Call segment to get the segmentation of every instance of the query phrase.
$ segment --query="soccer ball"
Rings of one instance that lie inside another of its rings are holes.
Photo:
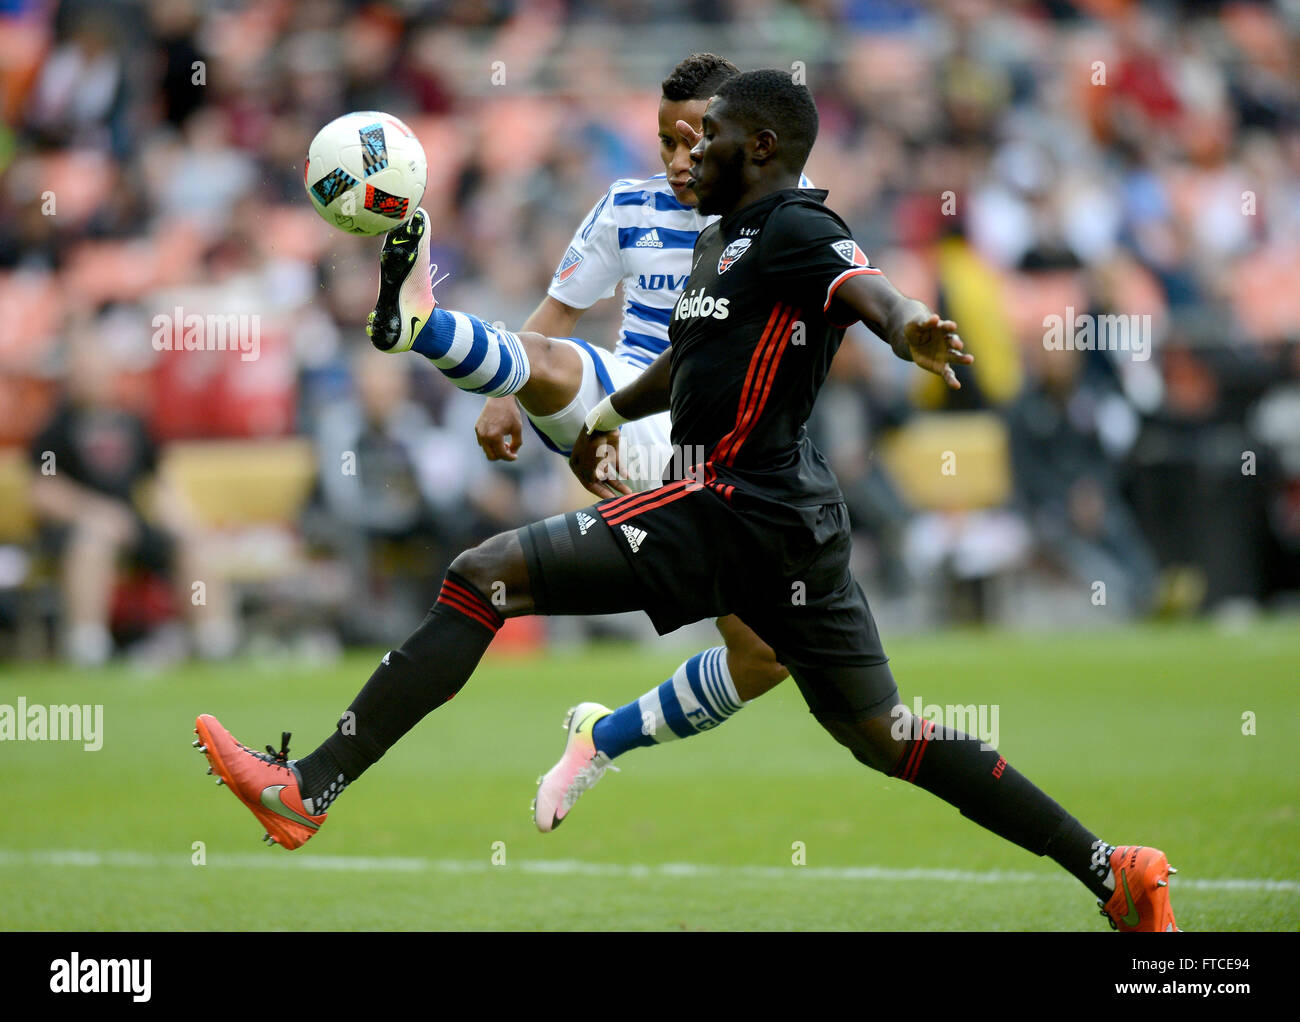
[[[325,125],[312,141],[304,168],[304,184],[314,208],[327,223],[352,234],[377,235],[390,231],[411,217],[421,202],[427,182],[427,165],[424,151],[410,128],[394,116],[373,110],[348,113]]]

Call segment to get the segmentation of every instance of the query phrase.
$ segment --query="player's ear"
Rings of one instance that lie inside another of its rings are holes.
[[[778,149],[778,141],[776,133],[771,128],[763,128],[754,133],[750,141],[750,153],[752,161],[756,164],[761,165],[766,164],[776,157]]]

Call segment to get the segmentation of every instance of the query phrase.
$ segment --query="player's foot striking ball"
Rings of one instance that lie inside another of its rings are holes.
[[[605,478],[612,459],[611,426],[671,408],[674,446],[702,454],[658,489],[623,495],[492,538],[456,556],[428,618],[400,647],[385,656],[330,736],[295,767],[302,791],[280,781],[311,810],[339,784],[350,785],[431,712],[445,705],[469,680],[505,618],[531,614],[603,614],[643,610],[662,634],[705,617],[736,613],[775,652],[823,728],[862,764],[937,795],[969,819],[1034,854],[1049,856],[1119,913],[1117,883],[1125,898],[1121,919],[1165,925],[1162,853],[1121,855],[1089,830],[999,754],[976,738],[911,716],[898,692],[866,599],[850,572],[851,535],[843,494],[804,426],[848,324],[861,320],[905,359],[959,387],[954,368],[972,363],[954,324],[900,294],[866,258],[841,219],[821,203],[826,193],[796,188],[818,125],[811,93],[783,71],[759,71],[736,76],[720,86],[706,113],[691,176],[701,211],[721,216],[697,238],[689,292],[673,307],[669,352],[595,408],[575,445],[570,464],[589,488]],[[255,776],[236,793],[257,814],[270,784]]]

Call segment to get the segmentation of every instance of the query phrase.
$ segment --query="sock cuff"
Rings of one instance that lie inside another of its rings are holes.
[[[922,718],[913,717],[918,723],[920,734],[910,741],[906,750],[898,765],[890,776],[896,777],[914,784],[922,761],[935,732],[935,722]]]
[[[715,677],[720,695],[724,700],[735,708],[731,712],[743,707],[748,701],[740,697],[730,672],[726,646],[719,646],[705,651],[702,655],[708,663],[709,669]]]
[[[464,577],[453,571],[448,570],[435,604],[460,613],[486,628],[494,634],[502,627],[504,619],[486,596]]]
[[[527,354],[518,336],[472,315],[436,307],[413,343],[413,349],[430,360],[459,389],[491,397],[509,396],[521,390],[528,381],[531,369]]]

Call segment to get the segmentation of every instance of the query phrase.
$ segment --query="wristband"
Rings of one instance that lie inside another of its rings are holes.
[[[613,408],[611,396],[607,396],[587,414],[585,423],[587,433],[604,432],[610,431],[630,421],[622,416]]]

